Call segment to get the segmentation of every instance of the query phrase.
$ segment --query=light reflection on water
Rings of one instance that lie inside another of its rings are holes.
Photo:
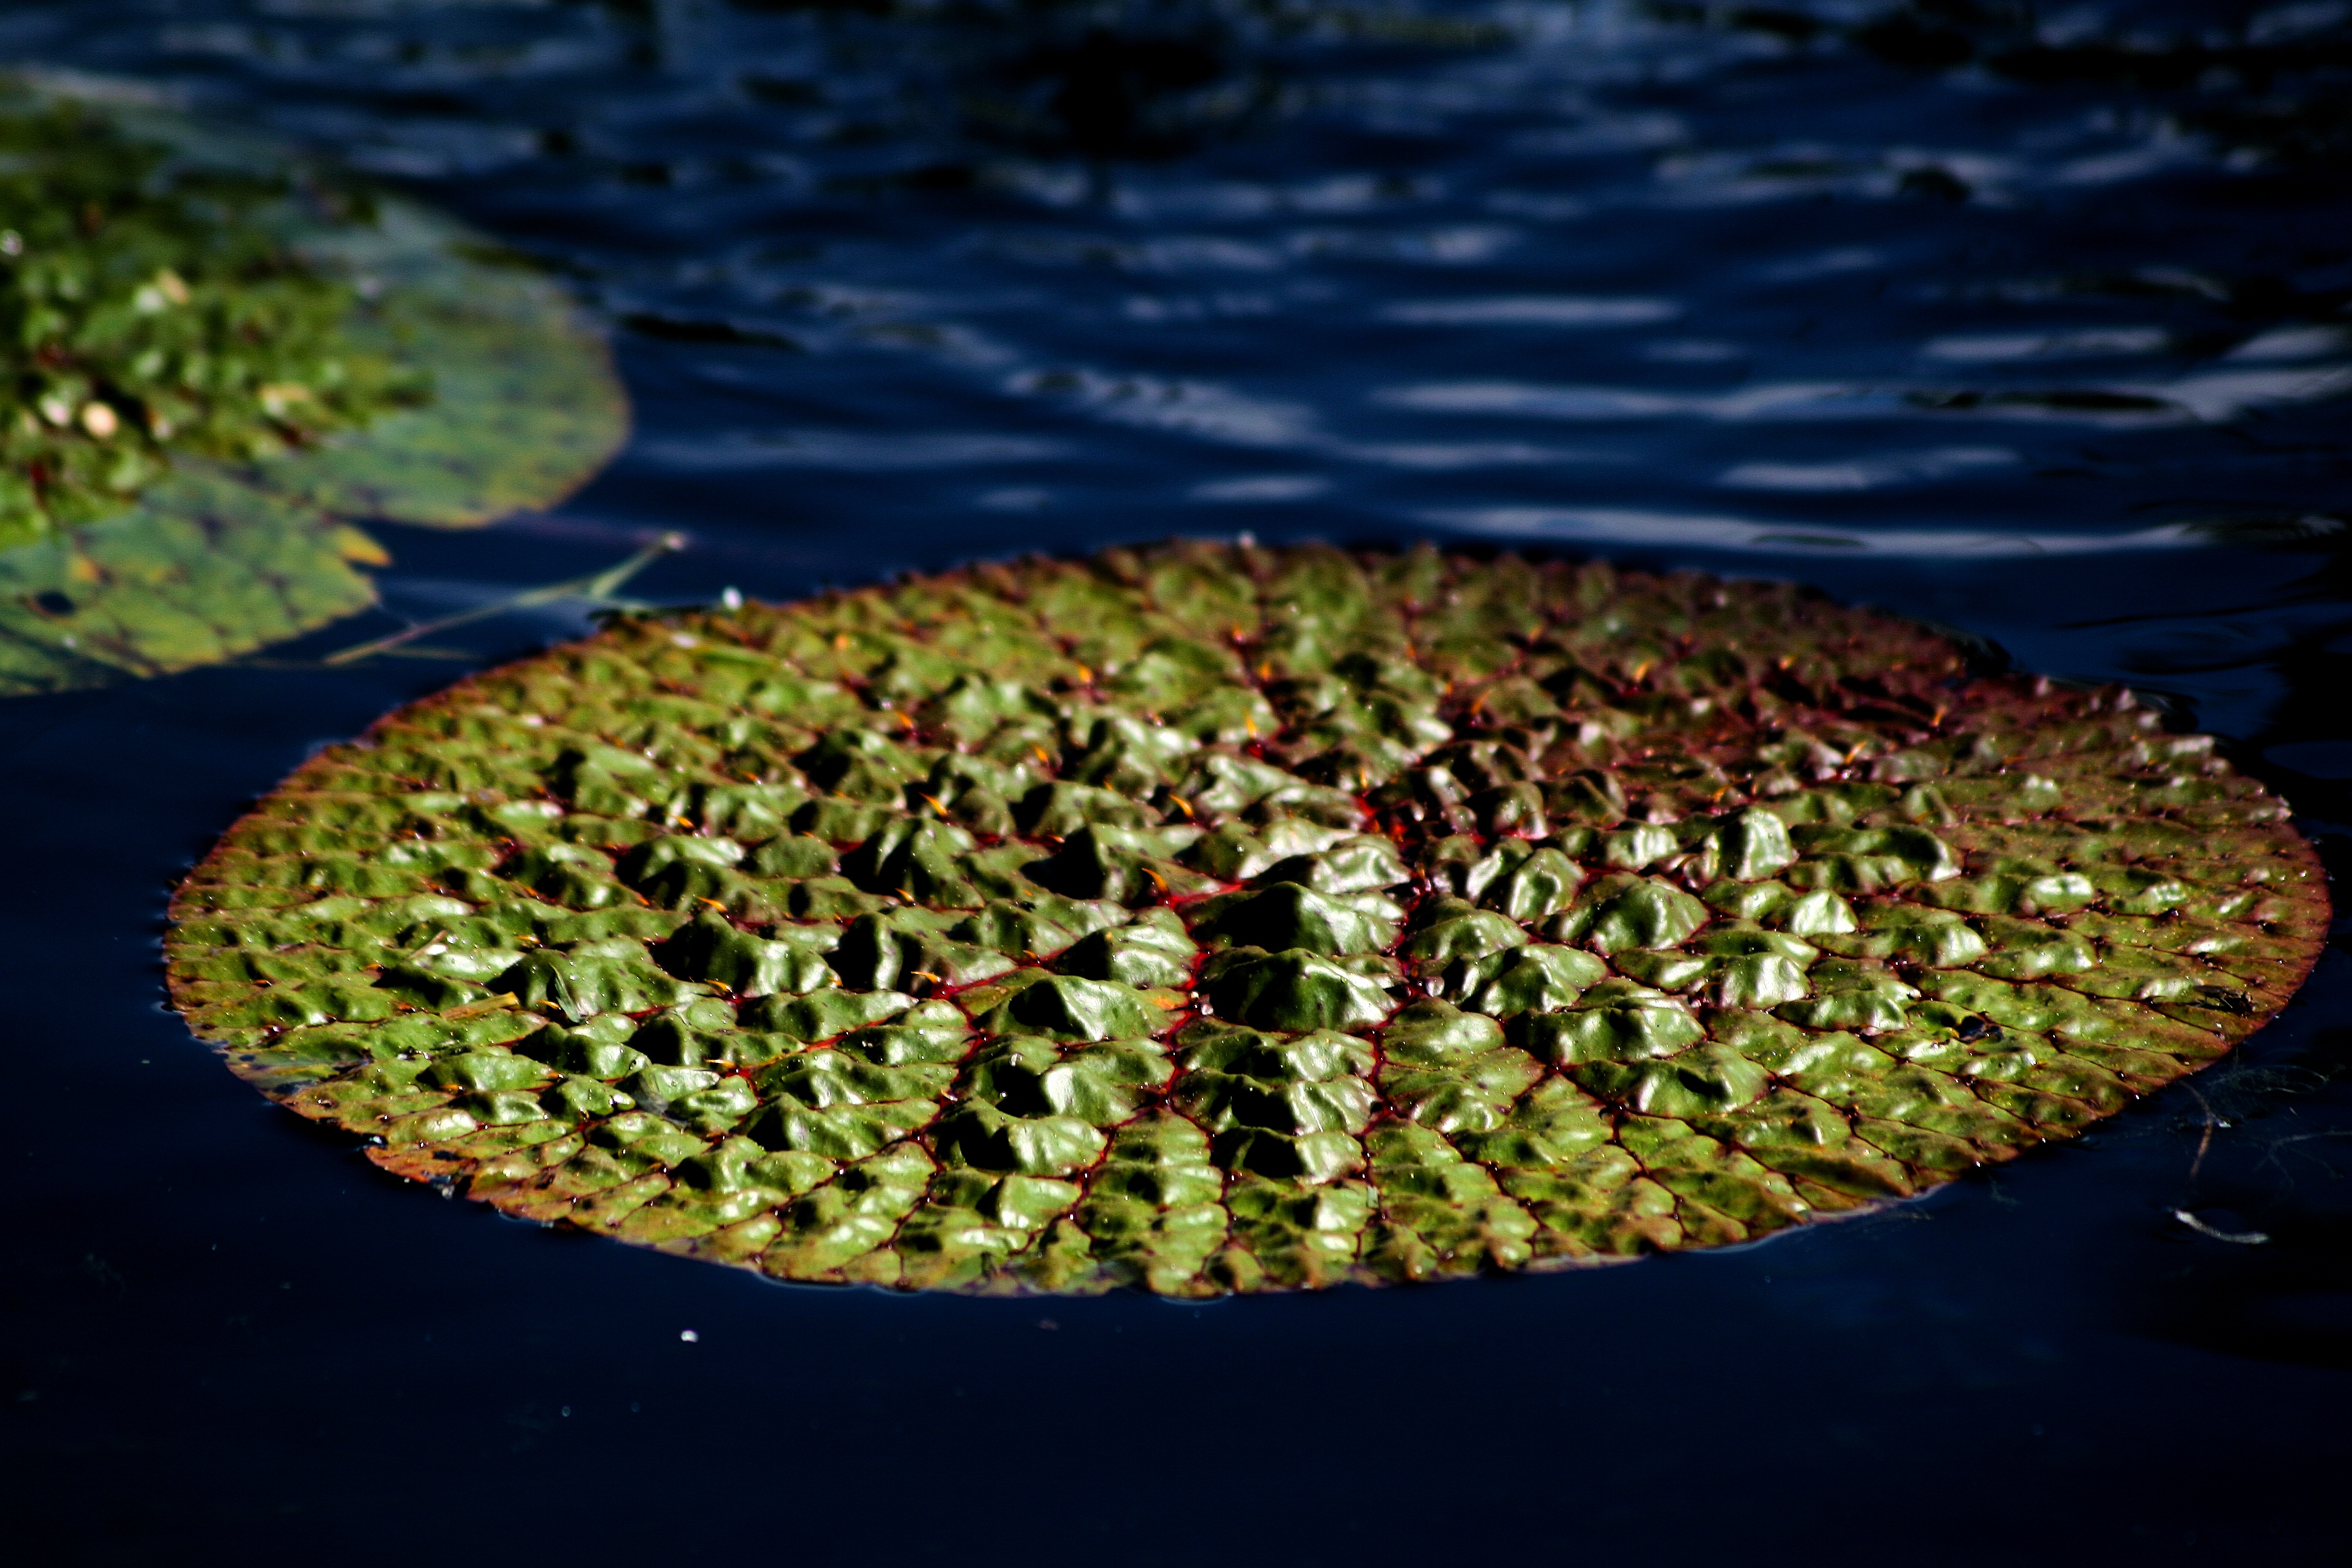
[[[2147,94],[1906,71],[1788,21],[1697,26],[1629,3],[1431,5],[1416,13],[1235,4],[1003,11],[932,5],[886,16],[772,5],[272,3],[17,6],[8,22],[17,50],[57,62],[171,78],[199,105],[253,117],[464,208],[628,322],[645,434],[591,506],[658,490],[698,529],[795,531],[887,512],[905,554],[925,559],[998,527],[1011,468],[1032,511],[1108,519],[1117,533],[1223,527],[1242,506],[1285,528],[1374,535],[1540,515],[1584,546],[1741,547],[1789,527],[1907,553],[1981,555],[1990,540],[2186,545],[2161,524],[2215,510],[2315,506],[2313,447],[2335,440],[2352,368],[2337,311],[2348,276],[2324,187],[2248,212],[2231,186],[2247,154],[2188,131]],[[1725,489],[1756,514],[1717,526]],[[2050,38],[2094,37],[2075,13]]]

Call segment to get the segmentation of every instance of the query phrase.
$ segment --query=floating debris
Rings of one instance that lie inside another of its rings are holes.
[[[2252,1246],[2267,1244],[2272,1238],[2268,1234],[2258,1231],[2235,1232],[2218,1228],[2189,1211],[2175,1208],[2171,1213],[2173,1218],[2185,1226],[2207,1237],[2230,1244]]]

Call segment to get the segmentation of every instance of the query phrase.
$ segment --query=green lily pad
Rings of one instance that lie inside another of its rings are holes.
[[[2284,1005],[2319,952],[2329,914],[2318,863],[2275,799],[2128,694],[1971,673],[1959,649],[1921,629],[1785,586],[1559,564],[1181,543],[968,571],[791,605],[639,617],[393,713],[358,744],[328,748],[236,826],[178,890],[168,942],[173,1002],[240,1074],[296,1110],[366,1137],[375,1162],[522,1215],[793,1279],[988,1291],[1142,1289],[1182,1297],[1552,1267],[1751,1238],[1908,1195],[2083,1128],[2224,1054]],[[1273,721],[1234,737],[1210,726],[1137,739],[1146,714],[1240,691]]]
[[[340,191],[281,152],[215,132],[130,96],[99,105],[21,90],[0,93],[0,305],[15,322],[0,437],[0,695],[57,689],[176,670],[236,657],[366,608],[375,597],[364,568],[389,562],[365,520],[458,529],[559,501],[601,468],[626,436],[626,407],[605,347],[557,285],[446,218],[406,202]]]

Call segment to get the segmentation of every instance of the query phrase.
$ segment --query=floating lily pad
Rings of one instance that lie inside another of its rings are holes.
[[[32,95],[0,99],[0,135],[13,160],[0,184],[0,298],[20,337],[0,399],[0,693],[47,690],[179,669],[236,656],[366,607],[374,593],[363,568],[387,560],[361,521],[462,528],[559,500],[599,468],[625,436],[626,406],[603,343],[552,280],[507,260],[460,226],[414,205],[334,189],[292,160],[134,101],[91,105]]]
[[[2222,1055],[2282,1007],[2316,958],[2329,916],[2319,865],[2275,798],[2123,691],[1972,673],[1963,651],[1925,630],[1789,586],[1500,560],[1179,544],[971,570],[800,604],[645,617],[452,688],[310,761],[226,837],[178,891],[168,943],[174,1003],[239,1074],[299,1112],[364,1137],[377,1163],[529,1216],[796,1279],[992,1291],[1141,1289],[1183,1296],[1552,1268],[1753,1237],[1906,1196],[2086,1127]],[[1205,709],[1269,714],[1253,737],[1188,721]]]

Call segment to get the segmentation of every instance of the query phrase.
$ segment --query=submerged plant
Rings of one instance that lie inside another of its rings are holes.
[[[625,407],[603,345],[551,281],[506,263],[453,225],[410,205],[338,189],[275,150],[221,136],[122,90],[101,105],[26,89],[0,97],[0,693],[57,689],[227,658],[365,607],[373,589],[355,567],[383,563],[384,552],[352,523],[372,519],[460,527],[561,499],[598,468],[624,437]]]
[[[239,1074],[300,1113],[364,1135],[378,1164],[530,1216],[797,1279],[981,1290],[1142,1289],[1187,1296],[1559,1266],[1738,1240],[1905,1196],[2084,1127],[2223,1054],[2283,1005],[2315,960],[2329,917],[2317,862],[2273,797],[2122,692],[1979,673],[1942,637],[1787,586],[1501,560],[1180,544],[965,571],[797,605],[645,617],[453,688],[317,756],[230,832],[178,891],[168,944],[173,1000]]]
[[[1975,70],[2021,87],[2103,90],[2168,110],[2181,130],[2208,139],[2239,163],[2340,171],[2352,153],[2352,105],[2344,89],[2352,73],[2352,22],[2340,6],[2325,4],[2281,6],[2203,17],[2169,33],[2137,17],[2106,19],[2088,8],[2045,15],[2033,5],[1992,0],[1908,0],[1849,20],[1834,13],[1777,6],[1718,5],[1667,0],[1650,8],[1667,21],[1708,22],[1776,36],[1800,46],[1834,36],[1895,67],[1918,71]]]

